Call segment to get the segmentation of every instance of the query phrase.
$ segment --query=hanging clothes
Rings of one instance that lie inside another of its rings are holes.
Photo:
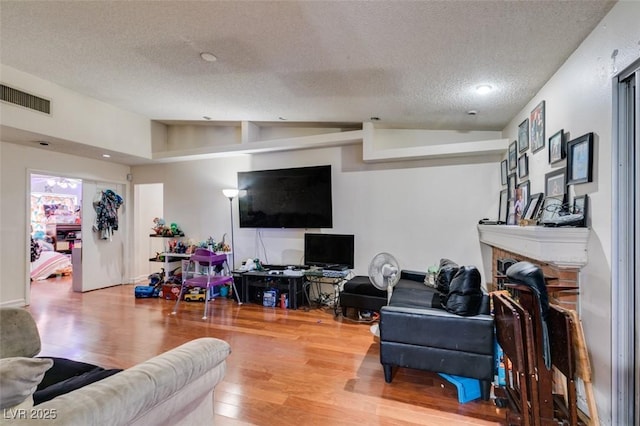
[[[93,231],[100,232],[100,239],[111,239],[114,231],[118,229],[118,216],[117,211],[124,201],[118,194],[111,190],[106,190],[101,192],[93,203],[94,209],[96,212],[96,221],[93,227]]]

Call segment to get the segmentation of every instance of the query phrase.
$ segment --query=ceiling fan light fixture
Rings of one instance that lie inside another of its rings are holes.
[[[217,61],[217,57],[213,54],[209,52],[201,52],[200,55],[201,59],[206,62],[213,62]]]
[[[494,88],[490,85],[486,84],[481,84],[483,85],[478,85],[476,88],[476,92],[481,95],[487,94],[491,92],[493,89]]]

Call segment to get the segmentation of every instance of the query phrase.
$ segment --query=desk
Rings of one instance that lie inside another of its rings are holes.
[[[243,301],[247,303],[251,302],[253,292],[252,289],[261,289],[276,288],[281,291],[286,291],[288,294],[289,308],[294,309],[298,309],[299,301],[304,290],[303,287],[305,279],[305,275],[288,275],[283,271],[275,271],[279,273],[270,273],[267,271],[250,271],[241,273],[242,281],[242,293]],[[236,270],[235,274],[239,273]]]
[[[339,299],[340,289],[342,284],[351,272],[350,270],[340,271],[309,270],[304,273],[305,277],[304,288],[304,293],[309,306],[312,306],[310,295],[311,285],[315,288],[318,298],[317,303],[324,304],[333,305],[334,315],[338,317],[339,309]],[[323,300],[321,289],[323,284],[333,285],[333,299]]]

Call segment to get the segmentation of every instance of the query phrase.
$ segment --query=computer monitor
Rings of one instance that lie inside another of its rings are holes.
[[[340,234],[305,233],[304,240],[304,264],[310,266],[316,266],[324,268],[337,268],[341,266],[345,269],[354,269],[354,235]]]

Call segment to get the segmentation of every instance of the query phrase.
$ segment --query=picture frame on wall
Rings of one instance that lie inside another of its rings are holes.
[[[517,140],[518,152],[525,152],[529,147],[529,120],[527,117],[518,127],[518,138]]]
[[[503,224],[507,224],[508,214],[508,208],[509,202],[508,198],[507,189],[503,189],[505,190],[500,191],[499,206],[499,212],[498,219],[499,223]]]
[[[545,147],[545,101],[543,100],[534,108],[530,115],[530,130],[531,148],[533,153],[537,152]]]
[[[566,174],[564,169],[559,169],[550,172],[545,175],[545,197],[564,197],[566,190]]]
[[[566,142],[564,133],[562,129],[549,138],[549,144],[548,148],[549,154],[549,164],[554,164],[558,162],[563,160],[566,156]]]
[[[544,197],[544,193],[537,193],[531,195],[525,208],[523,214],[523,218],[529,220],[536,220],[538,216],[538,212],[542,203]]]
[[[511,200],[515,199],[516,193],[516,174],[512,173],[508,175],[507,181],[508,199]]]
[[[567,184],[576,184],[592,182],[593,178],[593,133],[591,132],[574,139],[567,143]]]
[[[508,161],[506,159],[501,162],[501,183],[502,185],[506,185],[507,183],[508,165]]]
[[[529,173],[528,168],[528,157],[526,153],[523,153],[518,159],[518,167],[517,165],[518,173],[518,177],[521,178],[527,177]]]
[[[517,141],[513,141],[509,146],[508,155],[508,162],[509,170],[515,170],[517,166]]]

